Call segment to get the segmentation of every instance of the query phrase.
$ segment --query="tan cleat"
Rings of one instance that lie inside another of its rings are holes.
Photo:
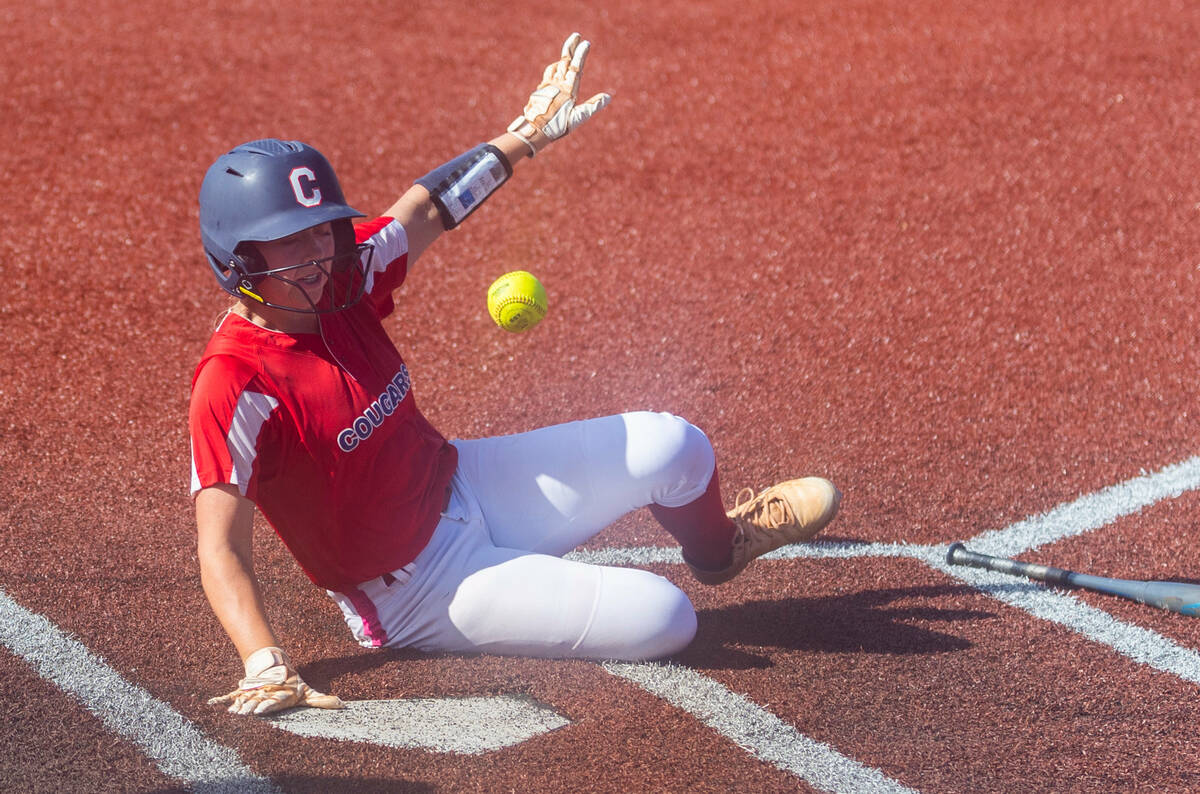
[[[830,481],[819,477],[807,477],[776,484],[755,496],[752,489],[746,488],[738,495],[734,509],[726,513],[737,527],[733,542],[732,563],[721,571],[708,571],[688,565],[696,579],[707,585],[721,584],[735,577],[753,560],[784,545],[810,540],[835,517],[842,494]]]

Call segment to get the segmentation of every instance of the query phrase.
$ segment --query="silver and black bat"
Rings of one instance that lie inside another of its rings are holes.
[[[1200,585],[1176,582],[1115,579],[1074,572],[1069,570],[1007,558],[995,557],[968,550],[961,541],[950,545],[947,555],[947,564],[963,565],[1015,575],[1056,585],[1115,595],[1188,616],[1200,616]]]

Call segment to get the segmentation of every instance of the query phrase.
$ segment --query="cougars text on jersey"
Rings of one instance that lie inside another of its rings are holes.
[[[395,374],[385,390],[381,393],[351,425],[338,433],[337,440],[340,449],[348,453],[353,452],[361,442],[367,440],[378,427],[391,415],[404,399],[410,388],[410,377],[406,366],[402,363],[399,371]]]

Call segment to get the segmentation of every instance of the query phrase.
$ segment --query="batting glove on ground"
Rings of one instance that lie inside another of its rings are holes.
[[[525,142],[533,156],[551,142],[566,135],[608,104],[612,97],[606,93],[597,94],[585,102],[577,103],[579,85],[590,44],[577,33],[572,33],[563,45],[561,58],[547,67],[541,83],[531,96],[522,114],[508,127],[508,131]]]
[[[344,704],[338,697],[318,692],[306,684],[292,667],[285,653],[277,647],[266,647],[254,652],[245,661],[246,677],[240,681],[237,689],[223,696],[208,700],[209,705],[228,705],[229,713],[261,715],[297,706],[306,706],[328,709],[344,709]]]

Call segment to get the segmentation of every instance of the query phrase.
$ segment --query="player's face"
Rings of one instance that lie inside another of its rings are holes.
[[[267,301],[280,306],[307,309],[319,303],[328,278],[328,262],[318,265],[315,261],[324,260],[334,255],[335,245],[332,224],[327,222],[274,241],[257,243],[257,248],[265,259],[269,270],[280,268],[294,268],[263,280],[258,290]]]

